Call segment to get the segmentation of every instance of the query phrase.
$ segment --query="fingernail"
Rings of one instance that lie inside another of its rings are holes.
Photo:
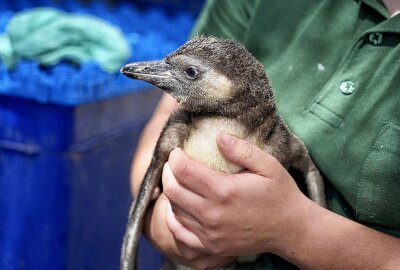
[[[163,169],[165,173],[171,174],[172,172],[169,162],[167,161],[164,165]]]
[[[168,200],[166,204],[166,211],[168,212],[172,212],[172,207],[170,201]]]
[[[163,167],[162,178],[162,182],[163,186],[166,186],[168,183],[171,171],[171,169],[168,162],[166,162]]]
[[[227,147],[231,145],[232,145],[233,141],[233,137],[229,134],[224,132],[220,132],[219,135],[219,140],[221,145],[222,143],[222,145]]]
[[[182,151],[181,148],[177,147],[173,149],[170,153],[170,155],[173,153],[178,153]]]

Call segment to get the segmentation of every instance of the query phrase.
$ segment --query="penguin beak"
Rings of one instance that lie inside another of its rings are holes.
[[[121,68],[121,73],[130,78],[135,79],[142,80],[150,83],[156,86],[161,87],[162,82],[169,79],[173,78],[173,77],[170,71],[171,65],[166,63],[163,59],[158,61],[151,61],[130,63],[126,65]]]

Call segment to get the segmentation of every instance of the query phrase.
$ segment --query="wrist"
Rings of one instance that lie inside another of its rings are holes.
[[[293,262],[301,260],[302,253],[298,251],[302,249],[305,253],[304,247],[311,237],[310,234],[314,229],[315,223],[322,218],[320,209],[325,210],[302,194],[301,195],[292,206],[282,225],[278,225],[279,231],[276,235],[276,237],[271,240],[271,252],[289,261]]]

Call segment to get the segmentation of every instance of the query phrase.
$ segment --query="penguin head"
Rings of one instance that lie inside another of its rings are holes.
[[[248,50],[235,41],[210,37],[199,36],[189,41],[160,61],[154,61],[131,63],[124,66],[120,71],[125,75],[131,78],[146,81],[158,87],[175,98],[182,107],[192,112],[213,114],[232,115],[238,113],[247,107],[266,100],[272,99],[272,93],[269,81],[262,65]]]

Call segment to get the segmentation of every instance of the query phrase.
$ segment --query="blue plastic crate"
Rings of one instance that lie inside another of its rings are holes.
[[[30,8],[41,6],[51,6],[65,11],[79,13],[87,13],[100,17],[121,28],[131,45],[132,49],[132,56],[126,62],[160,59],[177,48],[187,40],[195,18],[201,7],[202,0],[180,1],[115,1],[111,3],[104,1],[95,1],[88,3],[71,0],[60,1],[31,0],[20,1],[2,0],[0,4],[0,32],[3,32],[9,20],[16,12]],[[71,105],[86,103],[107,98],[142,89],[146,84],[139,81],[128,81],[125,77],[118,73],[110,75],[101,70],[97,64],[90,62],[77,66],[65,62],[52,67],[43,67],[32,61],[25,60],[18,63],[14,70],[8,71],[0,62],[0,94],[30,98],[43,103],[53,103]]]
[[[131,201],[129,183],[129,173],[132,156],[139,135],[162,91],[151,89],[147,83],[130,80],[119,74],[110,75],[102,71],[96,63],[87,63],[77,66],[64,62],[52,67],[43,67],[32,61],[20,61],[14,70],[9,71],[0,63],[0,194],[0,270],[81,270],[105,270],[118,269],[120,248]],[[4,30],[9,19],[20,10],[41,6],[50,6],[73,12],[89,13],[103,18],[120,27],[129,39],[133,54],[127,62],[157,59],[162,57],[184,43],[187,38],[195,18],[202,4],[202,0],[188,1],[94,1],[90,3],[67,0],[25,0],[21,1],[1,0],[0,5],[0,32]],[[162,262],[162,257],[142,238],[139,270],[159,269]]]
[[[0,98],[0,157],[0,216],[0,270],[26,269],[118,269],[120,248],[130,203],[129,172],[131,159],[140,131],[147,120],[160,94],[158,90],[142,91],[121,97],[81,106],[44,105],[34,101],[13,97],[4,97]],[[160,256],[149,250],[146,256],[151,256],[150,263],[161,263]]]

